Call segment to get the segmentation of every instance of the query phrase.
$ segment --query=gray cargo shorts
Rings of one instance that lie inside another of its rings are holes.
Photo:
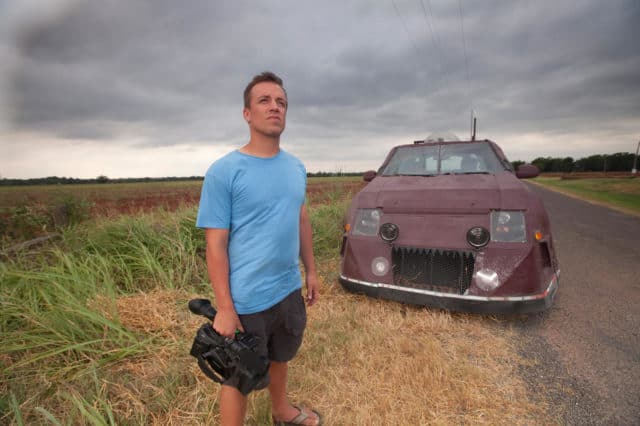
[[[257,349],[258,354],[267,357],[270,361],[281,362],[287,362],[293,359],[301,345],[306,324],[306,309],[301,289],[296,289],[281,301],[267,310],[252,314],[238,315],[244,331],[259,337],[260,343]],[[237,382],[233,377],[223,383],[237,388]],[[270,382],[267,380],[264,387]]]

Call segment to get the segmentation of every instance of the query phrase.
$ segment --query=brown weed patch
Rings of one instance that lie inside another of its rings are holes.
[[[122,297],[117,300],[117,308],[120,319],[123,325],[128,328],[152,334],[159,333],[167,337],[175,336],[173,332],[178,325],[176,309],[177,292],[170,290],[162,290],[151,293],[141,293],[130,296]]]

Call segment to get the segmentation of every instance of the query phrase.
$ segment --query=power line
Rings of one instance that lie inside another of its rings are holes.
[[[431,41],[437,56],[440,69],[440,72],[442,72],[444,67],[444,59],[441,48],[437,39],[434,33],[433,15],[430,2],[431,1],[427,0],[428,7],[429,11],[429,15],[431,19],[428,19],[427,14],[423,0],[420,0],[421,8],[422,6],[423,16],[426,24],[430,35]]]
[[[394,0],[391,0],[395,11],[397,15],[401,22],[406,34],[414,49],[416,54],[416,56],[414,60],[418,75],[427,70],[425,68],[421,68],[420,63],[420,58],[424,55],[422,55],[418,46],[413,39],[405,22],[401,15],[397,6]],[[430,87],[429,79],[427,77],[425,80],[426,85],[425,89],[428,94]]]
[[[436,48],[433,31],[430,23],[427,17],[427,13],[424,4],[423,0],[420,0],[420,2],[422,9],[424,19],[429,32],[430,33],[432,45],[434,46],[434,50],[436,50]]]
[[[464,30],[463,17],[462,4],[462,0],[459,0],[459,13],[461,29],[463,44],[463,50],[465,62],[466,77],[467,85],[467,94],[469,98],[470,105],[470,109],[473,109],[470,86],[469,70],[467,53],[466,50],[466,39]]]
[[[420,52],[415,42],[412,38],[407,26],[400,13],[394,0],[392,0],[392,3],[396,13],[401,22],[404,29],[417,55],[420,56]]]
[[[424,1],[420,0],[423,17],[428,29],[434,49],[438,57],[439,69],[440,73],[446,77],[449,73],[446,72],[446,62],[438,39],[435,33],[435,22],[431,5],[430,0],[427,0],[427,7],[425,7]],[[467,87],[467,96],[469,100],[469,105],[471,113],[471,123],[473,123],[474,114],[473,109],[473,103],[471,95],[471,89],[469,71],[468,58],[466,46],[466,38],[464,29],[462,0],[458,0],[460,25],[463,44],[463,51],[465,62],[465,72]],[[422,57],[420,50],[412,37],[408,27],[399,10],[395,0],[391,0],[395,11],[410,42],[418,58]],[[430,20],[427,15],[427,9],[429,14]],[[416,66],[419,66],[418,61],[416,61]]]

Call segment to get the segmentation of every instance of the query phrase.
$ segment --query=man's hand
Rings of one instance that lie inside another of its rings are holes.
[[[319,281],[317,275],[315,273],[306,275],[306,281],[307,293],[306,300],[308,305],[311,306],[317,302],[319,298]]]
[[[319,281],[317,275],[313,253],[312,238],[312,232],[311,223],[305,205],[303,204],[300,211],[300,252],[305,270],[307,293],[306,300],[308,305],[311,306],[317,302],[319,298]]]
[[[213,322],[213,327],[216,332],[221,335],[228,338],[234,338],[236,330],[244,331],[234,307],[230,292],[229,283],[228,239],[229,235],[228,229],[209,228],[205,230],[206,244],[206,255],[209,277],[216,297],[217,313]]]
[[[234,309],[218,309],[215,317],[213,323],[213,327],[216,332],[221,335],[228,338],[233,339],[235,335],[236,330],[241,330],[239,331],[244,332],[244,330],[237,314]]]

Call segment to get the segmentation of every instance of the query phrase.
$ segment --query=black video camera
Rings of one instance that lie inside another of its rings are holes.
[[[190,354],[196,358],[200,368],[206,376],[218,383],[222,383],[233,377],[238,377],[238,389],[244,396],[256,388],[263,388],[266,384],[269,362],[266,357],[258,355],[256,349],[259,344],[259,337],[245,333],[237,333],[235,339],[229,339],[217,333],[211,323],[205,323],[199,328],[194,339]],[[208,299],[191,299],[188,305],[190,311],[196,314],[204,316],[213,322],[216,312]]]

